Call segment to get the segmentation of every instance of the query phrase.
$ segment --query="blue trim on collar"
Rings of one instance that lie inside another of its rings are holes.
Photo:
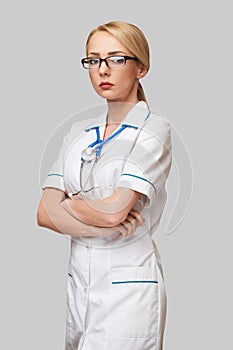
[[[123,123],[122,126],[126,126],[131,128],[138,129],[138,127],[137,126],[126,123]],[[100,127],[100,125],[98,126],[94,126],[84,129],[84,131],[88,132],[88,131],[96,129]]]
[[[143,120],[146,121],[149,117],[151,112],[149,111],[145,119]]]
[[[88,132],[88,131],[96,129],[100,127],[102,125],[97,125],[95,126],[94,126],[84,129],[84,131]]]
[[[126,126],[131,128],[138,129],[138,127],[137,126],[125,123],[123,124],[122,125],[122,126]]]

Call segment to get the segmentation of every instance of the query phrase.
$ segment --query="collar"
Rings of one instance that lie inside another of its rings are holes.
[[[149,117],[150,113],[150,112],[147,105],[145,101],[139,101],[130,111],[126,116],[122,122],[122,124],[136,129],[140,128]],[[98,118],[91,122],[85,130],[87,132],[91,130],[99,127],[106,124],[106,122],[107,108],[106,111],[99,116]]]

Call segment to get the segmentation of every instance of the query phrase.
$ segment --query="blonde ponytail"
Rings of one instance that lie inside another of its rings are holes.
[[[144,101],[148,104],[143,88],[140,82],[139,81],[137,93],[137,97],[139,101]]]

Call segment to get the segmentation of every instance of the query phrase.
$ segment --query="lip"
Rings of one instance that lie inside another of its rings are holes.
[[[99,84],[99,88],[100,87],[103,89],[108,89],[112,87],[114,85],[112,84],[111,83],[106,81],[107,82],[102,82]]]

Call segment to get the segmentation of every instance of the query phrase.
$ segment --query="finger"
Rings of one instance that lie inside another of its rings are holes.
[[[121,235],[123,237],[128,236],[128,235],[130,232],[130,226],[129,226],[127,221],[126,220],[120,223],[124,229],[124,233],[123,231]]]
[[[129,213],[126,219],[129,223],[131,227],[130,226],[131,231],[130,234],[133,234],[135,232],[137,225],[137,220]]]
[[[121,223],[126,229],[126,231],[124,235],[122,236],[128,236],[132,235],[135,230],[135,228],[136,228],[134,224],[135,220],[136,219],[132,220],[132,222],[127,218],[126,220]]]
[[[121,223],[114,228],[119,232],[120,232],[119,237],[126,236],[126,235],[128,231],[126,226]]]
[[[130,212],[130,214],[134,216],[136,218],[139,223],[139,224],[143,226],[145,221],[143,217],[141,215],[137,210],[132,209]]]
[[[134,231],[134,226],[132,222],[127,219],[126,219],[124,224],[127,229],[126,237],[127,236],[128,236],[132,235]]]
[[[134,227],[133,226],[129,221],[126,220],[120,223],[118,231],[120,231],[120,233],[119,238],[124,237],[131,235],[134,231]]]

